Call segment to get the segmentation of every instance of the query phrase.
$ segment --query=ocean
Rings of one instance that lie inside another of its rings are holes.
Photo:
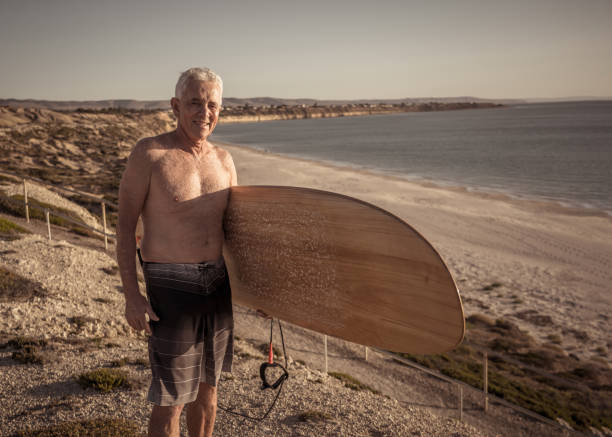
[[[558,202],[566,205],[603,210],[612,216],[612,101],[590,101],[515,105],[502,108],[396,114],[355,117],[277,121],[218,125],[211,140],[241,145],[277,154],[324,162],[387,174],[412,180],[432,182],[441,185],[461,186],[473,190],[505,193],[514,197]]]

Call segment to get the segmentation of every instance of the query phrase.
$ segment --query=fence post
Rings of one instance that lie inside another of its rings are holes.
[[[50,218],[50,214],[48,209],[45,209],[45,214],[47,226],[48,232],[48,239],[51,240],[51,233]]]
[[[324,335],[324,364],[325,372],[327,375],[328,371],[328,352],[327,335]]]
[[[457,384],[459,393],[459,420],[462,421],[463,419],[463,388],[461,385]]]
[[[368,361],[368,353],[369,349],[366,345],[365,347],[365,361]]]
[[[106,217],[106,213],[105,202],[101,202],[102,212],[103,224],[104,238],[105,250],[108,250],[108,241],[107,232]]]
[[[484,380],[483,388],[484,398],[484,411],[487,412],[488,410],[488,359],[487,352],[484,352],[483,374]]]
[[[26,220],[28,224],[30,221],[29,213],[28,194],[27,190],[26,179],[23,179],[24,197],[25,206]]]

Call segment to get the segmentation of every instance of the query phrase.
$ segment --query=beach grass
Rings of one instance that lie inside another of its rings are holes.
[[[31,197],[28,199],[29,209],[29,215],[31,219],[45,221],[45,209],[51,210],[50,217],[50,223],[61,227],[76,234],[90,238],[103,239],[102,236],[88,229],[79,216],[72,211],[39,201]],[[23,195],[8,196],[4,193],[0,193],[0,212],[19,217],[25,217],[26,213]],[[83,224],[82,226],[71,222],[63,218],[53,214],[53,210],[70,218],[75,221]]]
[[[31,233],[30,231],[20,226],[13,222],[2,217],[0,217],[0,234],[6,235],[27,234]]]
[[[489,351],[488,370],[488,392],[505,400],[553,420],[561,418],[577,430],[612,428],[612,411],[609,394],[612,387],[610,383],[612,373],[606,363],[599,363],[592,360],[586,363],[578,362],[556,350],[539,345],[527,334],[521,331],[512,323],[502,319],[494,321],[482,316],[470,316],[468,320],[468,332],[464,343],[452,351],[444,354],[430,355],[398,354],[403,357],[442,374],[466,383],[479,390],[483,390],[483,351]]]

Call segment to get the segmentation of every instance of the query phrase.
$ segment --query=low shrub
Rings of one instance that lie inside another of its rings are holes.
[[[41,296],[47,293],[41,284],[24,277],[0,265],[0,302],[25,302],[36,296]]]
[[[118,388],[131,388],[132,384],[130,382],[126,373],[120,370],[111,368],[100,368],[82,374],[77,378],[78,382],[85,388],[90,387],[103,392],[109,392]]]
[[[43,364],[47,361],[45,356],[40,353],[40,348],[47,346],[47,341],[43,339],[36,339],[28,337],[15,337],[8,341],[5,346],[11,347],[16,349],[11,356],[12,359],[23,364]]]
[[[324,412],[313,410],[308,410],[297,415],[297,420],[301,422],[321,422],[332,419],[330,415]]]

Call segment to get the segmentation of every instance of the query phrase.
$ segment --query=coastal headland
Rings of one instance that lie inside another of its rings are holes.
[[[410,112],[422,112],[500,107],[504,105],[493,103],[458,102],[449,103],[429,102],[427,103],[405,103],[387,104],[383,103],[375,104],[368,103],[333,105],[319,105],[315,104],[309,105],[303,104],[290,106],[286,105],[270,105],[256,106],[246,105],[225,107],[220,116],[220,123],[251,122],[298,119],[343,117],[350,116],[361,116]]]

